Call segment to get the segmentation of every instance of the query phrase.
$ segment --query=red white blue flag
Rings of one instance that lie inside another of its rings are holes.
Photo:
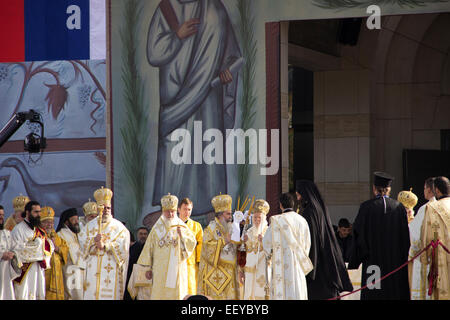
[[[1,45],[0,56],[0,62],[44,61],[61,60],[86,60],[105,59],[106,53],[106,45],[105,0],[0,0],[0,41]]]

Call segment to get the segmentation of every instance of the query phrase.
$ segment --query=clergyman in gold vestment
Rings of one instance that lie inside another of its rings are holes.
[[[26,196],[25,196],[21,194],[20,195],[14,198],[12,202],[14,211],[9,217],[6,221],[4,225],[4,229],[11,231],[12,231],[15,226],[19,223],[23,221],[24,217],[23,218],[22,214],[24,211],[25,205],[31,200]]]
[[[231,206],[232,200],[231,196],[222,194],[215,197],[211,201],[215,211],[215,219],[211,221],[204,231],[202,250],[199,269],[197,293],[208,296],[215,300],[235,300],[239,299],[239,291],[237,261],[237,245],[231,241],[231,227],[232,211]]]
[[[192,200],[185,198],[180,201],[178,208],[178,213],[179,217],[187,226],[193,233],[197,242],[195,249],[192,254],[188,258],[187,262],[188,272],[188,294],[193,295],[197,295],[198,270],[198,266],[200,261],[202,244],[203,240],[203,228],[199,222],[195,221],[190,218],[193,206]]]
[[[196,243],[195,236],[182,220],[178,218],[177,214],[178,198],[173,195],[168,194],[161,199],[162,214],[153,227],[149,235],[139,258],[137,264],[146,268],[145,277],[152,281],[150,292],[150,300],[182,300],[188,293],[188,279],[187,260],[194,250]]]
[[[54,231],[54,210],[49,206],[42,208],[41,215],[41,224],[42,226],[54,245],[55,249],[51,257],[50,268],[45,270],[46,296],[46,300],[64,300],[64,288],[63,267],[67,262],[69,251],[68,244]]]
[[[434,238],[435,232],[440,241],[446,248],[450,249],[450,182],[448,178],[444,177],[437,177],[434,181],[434,185],[437,201],[430,202],[426,205],[425,214],[421,230],[421,242],[422,248],[426,247]],[[443,247],[438,246],[438,275],[436,285],[433,291],[432,300],[450,300],[450,255],[445,251]],[[431,264],[432,260],[432,247],[425,253],[420,256],[422,264],[427,265]]]

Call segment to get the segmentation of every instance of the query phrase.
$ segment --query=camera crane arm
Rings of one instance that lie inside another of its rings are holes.
[[[15,132],[27,121],[40,124],[42,137],[44,137],[44,128],[43,124],[40,120],[40,114],[32,109],[27,112],[21,112],[15,113],[2,129],[0,131],[0,149],[4,145]],[[45,139],[43,142],[45,143]]]

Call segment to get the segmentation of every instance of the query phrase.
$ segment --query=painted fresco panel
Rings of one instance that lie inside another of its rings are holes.
[[[36,130],[36,126],[26,123],[0,148],[0,202],[5,208],[5,216],[12,214],[12,199],[21,193],[54,208],[57,216],[64,210],[70,207],[77,207],[82,215],[81,206],[92,197],[93,191],[106,183],[106,121],[105,60],[76,61],[51,61],[8,63],[0,64],[0,127],[2,128],[16,112],[25,112],[32,109],[40,113],[44,128],[44,134],[47,139],[47,149],[41,154],[30,155],[23,152],[23,141],[26,135]]]
[[[245,166],[216,164],[205,166],[201,163],[188,167],[174,164],[171,153],[178,144],[170,139],[170,134],[177,129],[186,129],[193,139],[195,131],[195,120],[202,121],[201,130],[216,129],[223,133],[226,128],[266,129],[266,107],[273,102],[266,100],[266,68],[279,64],[278,60],[266,61],[266,23],[286,20],[323,19],[369,16],[366,9],[372,2],[367,0],[313,0],[309,1],[287,0],[171,0],[167,1],[153,0],[110,0],[111,19],[109,27],[111,34],[111,82],[113,130],[111,134],[113,143],[111,153],[113,158],[112,179],[116,194],[115,205],[124,220],[134,226],[142,223],[143,219],[159,212],[158,198],[169,191],[180,197],[194,198],[194,216],[199,219],[213,210],[210,201],[213,194],[219,192],[231,194],[236,204],[237,196],[253,195],[267,199],[266,184],[271,178],[261,174],[260,170],[263,165],[259,162]],[[449,1],[403,1],[379,1],[382,15],[404,14],[449,11]],[[209,83],[223,70],[234,64],[241,57],[244,63],[233,76],[232,84],[220,85],[224,97]],[[192,21],[192,34],[180,40],[175,31],[187,21]],[[254,144],[247,150],[250,154],[259,152],[259,144]],[[208,145],[209,139],[207,143],[200,141],[200,154]],[[226,104],[227,92],[232,98],[232,103]],[[226,106],[232,106],[232,113],[225,112]],[[222,174],[214,175],[215,170],[222,170]],[[193,150],[189,157],[194,161]],[[184,141],[186,134],[177,141]],[[201,166],[208,169],[202,172]],[[190,142],[194,148],[194,139]]]

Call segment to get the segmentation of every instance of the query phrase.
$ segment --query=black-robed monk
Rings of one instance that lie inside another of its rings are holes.
[[[410,240],[406,209],[401,203],[389,197],[390,185],[393,178],[384,173],[376,172],[375,175],[373,191],[375,195],[374,199],[363,202],[353,225],[353,247],[348,268],[357,269],[362,262],[362,274],[361,287],[367,285],[367,279],[372,284],[375,278],[379,269],[379,276],[382,277],[397,268],[408,260],[408,253],[410,245]],[[405,266],[399,271],[389,276],[371,289],[367,288],[361,291],[361,300],[410,300],[408,276],[408,270]]]
[[[300,213],[307,221],[309,226],[311,238],[311,246],[309,256],[315,268],[306,276],[308,293],[308,300],[320,300],[329,299],[337,296],[344,291],[352,291],[353,289],[334,230],[327,210],[322,197],[317,187],[312,181],[304,180],[297,180],[296,185],[297,198],[300,202]]]
[[[129,254],[129,260],[127,273],[126,284],[125,288],[129,288],[128,287],[128,283],[130,279],[132,272],[134,263],[136,264],[142,251],[149,233],[149,230],[145,227],[140,227],[137,231],[137,241],[130,247]],[[124,295],[124,300],[133,300],[127,289],[126,289]]]

